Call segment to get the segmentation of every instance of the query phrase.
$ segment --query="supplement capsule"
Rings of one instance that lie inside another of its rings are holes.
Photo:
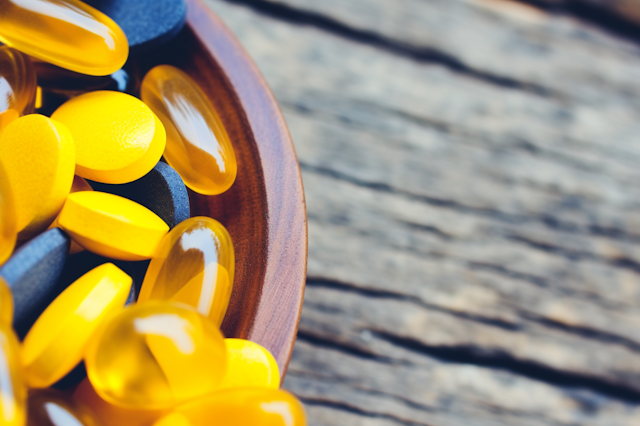
[[[28,238],[45,229],[51,224],[62,207],[72,185],[75,166],[75,150],[73,138],[66,127],[59,122],[38,114],[31,114],[16,119],[0,132],[0,160],[7,174],[15,202],[18,222],[17,227],[20,232],[19,238]]]
[[[287,391],[261,388],[242,388],[219,391],[179,406],[171,413],[155,422],[152,426],[210,426],[213,418],[216,424],[225,425],[293,426],[305,426],[307,422],[303,406],[294,396]]]
[[[93,191],[92,187],[88,184],[86,180],[78,176],[74,176],[71,188],[69,194],[83,191]],[[85,249],[72,240],[69,251],[69,255],[75,254],[80,252]],[[54,227],[58,227],[58,216],[49,227],[48,230]]]
[[[226,338],[225,343],[228,363],[227,372],[218,389],[235,388],[262,387],[278,389],[280,385],[280,375],[278,365],[272,354],[266,349],[260,345],[248,340],[232,338]]]
[[[28,408],[27,426],[102,426],[102,424],[91,410],[77,403],[65,393],[52,389],[34,391],[29,395],[27,404]]]
[[[36,90],[37,85],[36,76],[32,62],[29,57],[14,49],[7,46],[0,46],[0,131],[12,121],[20,116],[32,113],[34,109]]]
[[[160,159],[165,148],[166,136],[164,127],[152,111],[142,102],[133,96],[118,92],[108,91],[95,91],[78,96],[64,103],[52,114],[51,118],[66,125],[74,139],[76,147],[76,175],[99,182],[117,184],[127,183],[146,175]]]
[[[126,36],[116,23],[99,11],[78,0],[0,0],[0,41],[27,54],[70,70],[96,76],[110,74],[121,68],[127,60],[129,48]]]
[[[26,402],[27,392],[22,380],[22,373],[20,368],[19,353],[20,349],[18,341],[12,329],[5,324],[0,324],[0,378],[2,385],[1,389],[0,408],[0,424],[4,426],[22,426],[25,424],[26,412]]]
[[[23,343],[22,362],[26,383],[31,387],[44,388],[54,383],[74,368],[84,357],[86,346],[96,330],[106,318],[123,307],[131,289],[132,279],[128,275],[111,263],[106,263],[93,269],[74,282],[57,297],[40,316],[26,336]]]
[[[167,161],[182,177],[186,185],[196,192],[208,195],[220,194],[228,189],[233,183],[236,177],[237,169],[235,154],[228,135],[218,115],[196,83],[186,74],[177,68],[167,65],[159,65],[149,71],[143,80],[141,88],[141,98],[161,120],[167,130],[167,144],[164,156]]]
[[[125,407],[148,409],[163,409],[214,391],[224,376],[226,369],[226,352],[222,334],[210,321],[186,305],[163,302],[149,302],[128,307],[109,322],[92,341],[85,359],[88,376],[96,392],[108,402]]]
[[[143,260],[151,258],[159,244],[169,229],[168,225],[155,214],[143,206],[125,198],[116,195],[94,191],[84,191],[75,193],[69,195],[58,218],[59,227],[70,235],[72,239],[86,249],[102,256],[122,260]]]
[[[8,285],[4,279],[0,276],[0,323],[8,326],[12,326],[14,308],[13,297],[12,293]]]
[[[16,243],[18,230],[17,227],[17,213],[13,191],[12,191],[8,176],[0,160],[0,265],[2,265],[10,256],[14,249]]]
[[[151,261],[143,282],[138,301],[140,303],[149,300],[168,300],[185,303],[196,308],[198,312],[210,318],[217,327],[221,325],[228,306],[233,284],[235,259],[233,244],[229,234],[222,224],[208,217],[195,217],[186,220],[177,225],[161,242]]]

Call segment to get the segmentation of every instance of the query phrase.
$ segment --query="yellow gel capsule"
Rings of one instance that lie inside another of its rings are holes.
[[[14,305],[12,293],[8,285],[4,279],[0,276],[0,323],[4,324],[11,327],[13,320]]]
[[[95,391],[88,379],[85,378],[75,390],[73,396],[74,400],[80,404],[90,408],[101,421],[103,426],[149,426],[156,420],[166,414],[168,410],[145,410],[137,408],[130,408],[120,407],[109,403],[100,397]]]
[[[26,399],[27,395],[26,388],[23,383],[19,359],[20,349],[18,341],[16,336],[12,329],[7,324],[0,324],[0,424],[4,426],[22,426],[25,424],[26,412]]]
[[[42,388],[50,386],[69,372],[83,359],[90,338],[103,321],[115,312],[123,308],[131,289],[132,278],[110,262],[93,269],[74,282],[55,299],[40,316],[23,340],[22,362],[26,383],[32,387]]]
[[[145,207],[128,199],[111,194],[94,191],[85,191],[70,194],[58,218],[58,225],[69,234],[71,238],[87,250],[106,257],[123,260],[143,260],[151,258],[159,244],[169,229],[168,225],[154,213]]]
[[[33,112],[37,85],[34,67],[29,57],[14,49],[7,46],[0,46],[0,130],[20,116]]]
[[[227,133],[220,118],[200,88],[187,74],[172,66],[160,65],[149,71],[143,80],[141,88],[141,98],[154,112],[165,126],[167,133],[167,144],[164,156],[167,161],[181,176],[187,186],[196,192],[209,195],[219,194],[227,190],[234,182],[237,172],[237,165],[234,151]]]
[[[131,182],[147,174],[159,161],[165,148],[166,140],[165,129],[154,113],[143,102],[128,94],[110,91],[97,91],[84,94],[71,99],[58,108],[50,117],[65,124],[73,136],[76,147],[76,174],[87,179],[110,184],[119,184]]]
[[[161,242],[149,265],[140,292],[138,303],[150,300],[169,300],[194,306],[202,315],[208,316],[215,325],[220,326],[222,322],[228,306],[233,284],[235,260],[233,245],[229,234],[222,224],[208,217],[195,217],[186,220],[174,227]]]
[[[108,402],[125,407],[148,409],[163,409],[214,391],[222,379],[226,370],[226,352],[222,334],[210,321],[186,305],[166,302],[148,302],[143,304],[130,306],[109,322],[92,342],[85,359],[88,376],[96,392]]]
[[[27,404],[28,408],[27,426],[102,426],[102,422],[99,421],[97,416],[89,409],[77,403],[66,394],[62,392],[51,389],[33,391],[29,396]]]
[[[260,388],[242,388],[240,389],[230,389],[213,393],[207,396],[179,406],[170,414],[156,421],[152,426],[211,426],[213,418],[218,425],[303,426],[307,424],[303,405],[288,391]]]
[[[276,360],[270,352],[259,344],[244,339],[228,338],[225,341],[228,363],[227,372],[218,389],[235,388],[260,387],[278,389],[280,385],[280,375],[278,366]]]
[[[0,41],[34,57],[80,73],[92,75],[107,75],[121,68],[127,60],[129,47],[125,34],[113,20],[97,10],[78,0],[0,0]]]
[[[70,192],[70,194],[72,193],[84,191],[93,191],[92,187],[88,183],[86,180],[81,177],[76,175],[73,180]],[[74,254],[79,252],[84,251],[84,248],[74,241],[72,240],[70,245],[69,254]],[[59,227],[58,218],[57,216],[51,225],[50,225],[48,229],[55,227]]]
[[[61,209],[72,185],[75,165],[75,149],[73,139],[67,128],[59,122],[38,114],[32,114],[18,118],[7,126],[0,134],[0,162],[5,168],[15,201],[17,216],[17,227],[20,232],[19,238],[27,238],[47,228]]]
[[[10,256],[14,249],[17,238],[17,212],[13,193],[8,176],[0,160],[0,265],[2,265]]]

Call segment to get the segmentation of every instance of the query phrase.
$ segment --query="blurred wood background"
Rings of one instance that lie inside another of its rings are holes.
[[[299,335],[285,385],[305,402],[312,426],[493,425],[640,425],[640,42],[640,8],[638,0],[541,0],[528,3],[500,0],[206,0],[238,37],[264,74],[284,111],[299,157],[306,192],[310,234],[307,288]]]

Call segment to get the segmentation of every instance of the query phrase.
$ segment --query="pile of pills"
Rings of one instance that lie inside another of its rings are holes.
[[[224,337],[220,330],[233,289],[235,260],[232,239],[222,224],[209,217],[191,217],[187,188],[212,197],[229,189],[236,178],[237,166],[232,143],[216,111],[196,83],[185,72],[168,65],[157,65],[144,76],[138,90],[129,87],[133,76],[122,68],[132,50],[153,48],[175,35],[184,23],[186,8],[182,0],[161,0],[162,7],[150,7],[146,19],[144,4],[153,2],[107,1],[93,2],[107,14],[77,0],[0,0],[0,147],[0,425],[169,426],[231,425],[306,426],[304,408],[294,396],[280,389],[280,373],[274,357],[263,347],[251,341]],[[123,22],[124,31],[108,15]]]

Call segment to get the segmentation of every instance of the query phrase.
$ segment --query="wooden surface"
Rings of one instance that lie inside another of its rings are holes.
[[[620,2],[564,1],[557,8],[503,0],[206,0],[242,43],[266,78],[284,112],[302,168],[309,218],[309,259],[305,301],[297,343],[284,386],[305,401],[312,426],[491,425],[639,425],[640,419],[640,48],[637,40],[612,28],[617,21],[577,12],[576,5],[592,3],[621,21]]]
[[[203,3],[197,0],[189,0],[188,4],[187,29],[168,45],[138,60],[139,74],[143,75],[152,67],[160,63],[168,63],[182,69],[197,81],[218,112],[232,141],[238,164],[238,175],[232,187],[222,195],[209,197],[189,191],[192,216],[210,216],[220,221],[228,230],[234,243],[236,263],[234,285],[229,307],[222,326],[224,336],[250,339],[268,348],[274,355],[282,372],[286,372],[297,330],[305,282],[307,247],[306,215],[300,173],[289,134],[279,109],[266,83],[235,38]]]

